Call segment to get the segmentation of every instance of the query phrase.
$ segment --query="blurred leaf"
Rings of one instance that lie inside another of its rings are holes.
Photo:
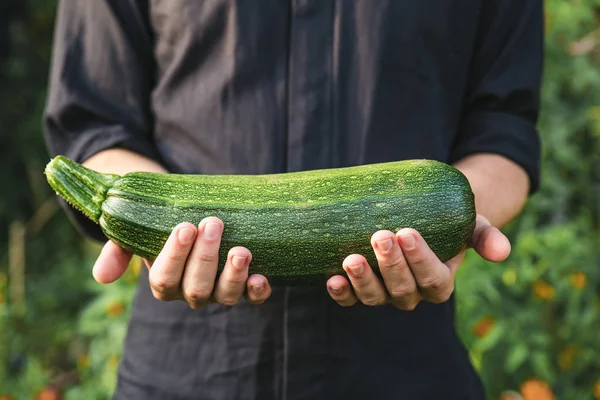
[[[514,373],[527,359],[529,352],[526,344],[521,342],[516,344],[516,346],[511,349],[508,355],[506,362],[506,372],[510,374]]]
[[[533,367],[533,371],[540,377],[546,381],[552,382],[555,381],[555,375],[554,371],[552,367],[552,363],[548,354],[540,351],[534,351],[531,357],[531,362]]]

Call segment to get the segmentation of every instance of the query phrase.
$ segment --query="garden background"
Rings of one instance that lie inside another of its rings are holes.
[[[541,121],[539,125],[543,142],[543,181],[541,189],[528,203],[522,215],[506,230],[513,244],[512,256],[500,265],[484,262],[470,254],[457,279],[458,315],[457,326],[493,400],[504,390],[520,391],[528,399],[600,399],[600,0],[546,0],[546,60]],[[139,263],[135,262],[123,280],[105,287],[92,280],[91,268],[100,245],[85,240],[72,227],[46,183],[42,171],[49,158],[41,134],[41,115],[44,104],[56,2],[48,0],[0,0],[0,155],[0,310],[0,399],[108,399],[113,389]]]

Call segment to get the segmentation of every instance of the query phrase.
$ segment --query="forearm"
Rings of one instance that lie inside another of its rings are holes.
[[[521,211],[526,202],[529,191],[529,179],[525,171],[518,165],[512,161],[502,156],[494,154],[476,154],[464,158],[453,164],[458,169],[468,178],[475,196],[476,208],[478,213],[486,217],[492,225],[501,228],[515,218]]]
[[[168,172],[164,167],[155,161],[136,153],[123,149],[116,148],[102,151],[87,160],[82,164],[93,170],[103,173],[109,173],[121,175],[131,172],[155,172],[164,173]]]

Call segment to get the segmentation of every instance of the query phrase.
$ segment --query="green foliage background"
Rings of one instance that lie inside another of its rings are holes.
[[[469,253],[457,279],[458,315],[457,327],[493,399],[497,399],[504,390],[519,391],[524,382],[545,381],[558,399],[600,399],[600,105],[600,0],[546,0],[547,36],[542,118],[539,125],[543,142],[543,180],[540,192],[530,199],[522,215],[506,229],[514,248],[509,260],[501,264],[490,264]],[[4,187],[0,196],[0,399],[23,399],[58,390],[67,399],[106,399],[112,392],[139,264],[137,259],[125,278],[109,286],[96,285],[90,271],[99,247],[79,236],[58,206],[41,173],[48,158],[41,134],[41,114],[44,103],[55,8],[55,1],[29,0],[27,11],[15,13],[10,25],[11,55],[2,61],[0,80],[0,152],[0,187]],[[0,7],[20,2],[0,2]]]

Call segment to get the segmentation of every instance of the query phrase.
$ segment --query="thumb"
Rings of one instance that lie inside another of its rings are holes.
[[[105,284],[114,282],[123,275],[127,268],[132,257],[131,253],[123,249],[109,240],[104,246],[94,265],[92,273],[95,280],[100,283]]]
[[[483,216],[478,214],[477,216],[476,225],[472,235],[470,245],[480,256],[489,261],[496,262],[500,262],[504,260],[509,256],[511,249],[511,245],[508,239],[499,229],[495,227]]]

